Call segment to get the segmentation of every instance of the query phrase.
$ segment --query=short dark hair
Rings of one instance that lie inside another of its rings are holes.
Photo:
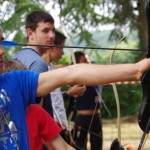
[[[41,22],[49,22],[53,24],[54,24],[54,20],[52,16],[46,12],[42,11],[37,10],[39,11],[34,11],[28,15],[27,14],[26,23],[26,29],[29,28],[33,30],[33,31],[36,30],[37,26],[38,23]]]
[[[85,55],[85,53],[81,51],[77,51],[75,52],[74,53],[75,58],[77,64],[78,63],[79,63],[81,57]]]
[[[55,37],[54,44],[56,45],[60,45],[62,41],[63,43],[66,39],[66,36],[62,33],[58,31],[55,31]]]
[[[9,72],[13,70],[27,70],[27,67],[20,62],[21,61],[15,60],[7,60],[9,61],[5,61],[4,64],[3,68],[3,72]]]

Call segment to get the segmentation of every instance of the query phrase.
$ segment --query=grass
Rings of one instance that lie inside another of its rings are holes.
[[[129,143],[135,149],[133,150],[137,150],[140,143],[143,133],[142,131],[138,125],[137,118],[137,116],[133,116],[131,117],[122,118],[121,121],[121,145]],[[110,148],[110,146],[113,140],[118,137],[117,121],[115,120],[103,120],[103,138],[104,136],[103,145],[103,150],[109,150]],[[150,150],[150,137],[147,138],[149,139],[147,139],[143,150]]]
[[[138,120],[137,116],[129,116],[131,117],[126,117],[121,119],[121,143],[122,145],[126,144],[130,144],[133,148],[133,150],[137,150],[141,140],[143,133],[142,131],[138,125]],[[117,120],[103,120],[103,150],[110,150],[110,148],[112,141],[118,137]],[[147,139],[143,150],[150,150],[150,135]],[[90,144],[88,141],[88,150],[92,150],[90,148]],[[71,124],[71,128],[73,125],[73,121]]]

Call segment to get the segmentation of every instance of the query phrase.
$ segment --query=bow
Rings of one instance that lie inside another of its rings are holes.
[[[115,83],[112,83],[112,86],[114,93],[116,101],[117,111],[117,119],[118,133],[118,140],[116,139],[115,141],[117,142],[114,142],[113,142],[111,146],[111,150],[114,150],[113,146],[117,144],[116,143],[117,143],[118,147],[117,145],[118,149],[120,149],[121,139],[121,130],[120,115],[120,106],[118,93],[117,88]],[[112,65],[113,58],[115,51],[117,47],[126,37],[122,37],[118,42],[115,47],[110,58],[110,65]]]

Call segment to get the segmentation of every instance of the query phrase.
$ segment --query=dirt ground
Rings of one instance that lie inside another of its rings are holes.
[[[143,133],[139,126],[138,127],[137,116],[131,116],[133,117],[129,117],[123,118],[121,120],[121,143],[122,145],[127,144],[129,144],[135,149],[133,150],[137,150],[141,140]],[[104,136],[103,143],[103,150],[110,150],[110,146],[112,142],[116,137],[117,139],[118,134],[117,125],[117,121],[115,120],[103,120],[103,138]],[[150,150],[150,136],[148,136],[143,150]],[[90,145],[88,142],[88,147],[90,147]],[[90,148],[87,149],[90,150]]]

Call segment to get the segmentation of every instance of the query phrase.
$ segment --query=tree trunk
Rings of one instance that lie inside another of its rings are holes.
[[[145,13],[146,15],[145,10],[145,4],[143,0],[138,0],[137,8],[139,13],[137,20],[137,26],[139,33],[138,32],[139,36],[139,39],[140,43],[139,44],[141,49],[145,49],[147,44],[147,31],[148,33],[147,26],[146,16]]]

